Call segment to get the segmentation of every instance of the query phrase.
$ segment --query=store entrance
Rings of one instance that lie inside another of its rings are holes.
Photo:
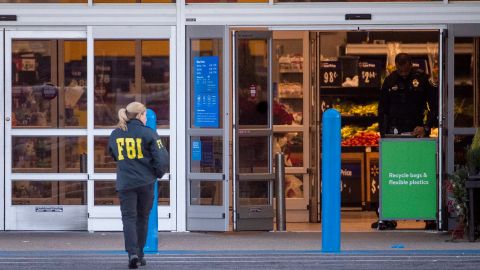
[[[380,90],[384,80],[395,69],[395,56],[401,53],[409,53],[414,68],[423,71],[438,93],[439,71],[439,46],[440,34],[438,30],[392,30],[378,31],[339,31],[317,32],[310,34],[311,43],[315,44],[311,51],[317,64],[312,65],[313,92],[316,97],[315,115],[321,127],[321,113],[328,108],[335,108],[341,113],[342,119],[341,195],[342,207],[342,230],[371,230],[371,223],[377,220],[376,213],[379,202],[379,136],[378,106]],[[398,228],[423,228],[426,223],[414,221],[398,221]],[[438,137],[438,123],[429,135],[432,137]],[[320,138],[316,147],[321,154]],[[321,135],[321,129],[316,132]],[[320,173],[316,179],[321,179]]]
[[[402,52],[407,53],[412,57],[413,66],[424,71],[432,84],[439,85],[439,48],[440,32],[436,30],[378,30],[374,31],[271,31],[272,43],[270,51],[267,42],[251,42],[243,47],[244,57],[234,65],[236,85],[248,101],[268,96],[265,87],[272,93],[272,101],[268,103],[266,115],[272,114],[272,147],[262,147],[267,152],[264,162],[270,161],[276,152],[285,152],[286,179],[285,186],[287,213],[287,231],[320,230],[321,203],[321,172],[319,166],[321,159],[321,113],[328,108],[336,108],[342,114],[342,174],[341,178],[342,214],[342,231],[370,231],[372,223],[377,220],[376,210],[379,202],[379,161],[378,105],[380,88],[386,76],[393,71],[395,55]],[[236,102],[235,109],[243,121],[261,121],[261,117],[254,115],[246,117],[252,108]],[[234,147],[237,163],[247,152],[248,146],[258,148],[254,140],[249,139],[243,147]],[[426,223],[414,221],[400,221],[397,228],[423,229]],[[266,183],[260,187],[267,194],[272,191]],[[263,84],[255,83],[254,76],[263,76]],[[431,137],[439,136],[436,128],[431,131]],[[254,194],[249,183],[250,194]],[[266,140],[260,145],[265,146]]]

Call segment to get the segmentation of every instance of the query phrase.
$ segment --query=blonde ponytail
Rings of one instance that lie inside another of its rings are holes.
[[[117,125],[117,127],[123,129],[121,130],[127,131],[127,122],[131,120],[132,119],[139,119],[141,114],[143,114],[146,110],[146,106],[139,102],[131,102],[125,107],[127,108],[122,108],[118,111],[118,115],[119,121]]]
[[[127,116],[127,112],[126,108],[122,108],[118,111],[118,115],[119,121],[117,125],[118,128],[120,128],[125,131],[127,130],[127,124],[128,120],[129,120]]]

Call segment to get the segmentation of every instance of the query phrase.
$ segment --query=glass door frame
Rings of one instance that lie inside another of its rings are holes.
[[[5,82],[4,77],[4,57],[5,51],[4,46],[4,39],[5,29],[0,27],[0,81]],[[0,172],[4,172],[5,167],[4,160],[5,156],[4,145],[4,140],[5,132],[0,132],[0,153],[4,153],[0,155]],[[5,230],[5,196],[0,200],[0,230]],[[0,113],[5,113],[4,106],[4,98],[5,94],[4,83],[0,83],[0,90],[3,95],[0,95]],[[0,194],[5,195],[5,190],[6,177],[0,182]],[[5,130],[5,117],[1,117],[4,118],[0,122],[0,130]]]
[[[227,80],[229,72],[229,57],[230,53],[228,39],[228,29],[224,26],[192,26],[188,25],[186,29],[186,98],[187,106],[186,125],[187,136],[186,147],[186,173],[187,179],[186,183],[187,196],[186,201],[187,231],[228,231],[229,226],[230,186],[230,160],[229,137],[230,118],[228,114],[229,108],[230,98],[228,94],[229,85]],[[224,92],[218,92],[220,105],[218,110],[219,124],[222,125],[218,128],[201,128],[193,127],[192,108],[191,103],[194,97],[192,93],[194,85],[192,65],[194,62],[192,56],[192,40],[222,40],[221,51],[218,66],[224,69],[218,71],[219,75],[224,75],[218,77],[218,88]],[[191,171],[192,149],[191,145],[192,138],[201,136],[214,137],[222,137],[222,144],[223,152],[221,173],[204,173]],[[194,181],[201,182],[220,182],[223,184],[221,197],[222,201],[222,205],[192,205],[191,183]]]
[[[95,181],[111,181],[116,179],[116,173],[103,173],[95,172],[94,165],[94,136],[109,136],[114,128],[95,128],[94,123],[94,54],[94,40],[131,40],[135,39],[148,40],[169,40],[169,69],[170,97],[169,104],[170,108],[169,115],[169,128],[157,129],[158,136],[167,136],[170,140],[170,173],[164,175],[160,181],[170,181],[170,204],[167,206],[158,205],[158,225],[159,231],[172,231],[177,229],[177,202],[176,191],[177,187],[175,170],[177,157],[176,150],[176,51],[176,28],[171,26],[90,26],[87,29],[87,53],[88,87],[90,95],[88,97],[88,133],[87,142],[89,151],[87,160],[88,166],[88,211],[89,215],[88,222],[88,231],[104,231],[123,230],[119,205],[111,206],[96,206],[94,203],[94,185]]]
[[[86,229],[87,205],[68,205],[62,206],[62,216],[56,215],[58,213],[51,213],[47,216],[39,216],[38,214],[27,214],[28,212],[35,213],[39,211],[34,210],[37,205],[22,205],[16,206],[12,205],[12,180],[45,181],[46,175],[48,175],[48,180],[65,182],[72,181],[87,181],[87,174],[83,173],[12,173],[12,136],[87,136],[87,132],[86,128],[72,128],[56,129],[52,128],[36,129],[29,128],[23,129],[12,129],[12,64],[12,40],[17,39],[40,40],[50,39],[69,40],[86,40],[86,31],[79,30],[59,31],[36,30],[27,31],[6,29],[4,42],[5,46],[5,67],[5,102],[3,103],[5,107],[5,116],[4,120],[5,126],[4,140],[5,144],[4,158],[5,184],[5,230],[29,230],[33,229],[46,230],[81,229]],[[27,224],[22,224],[22,226],[17,225],[17,212],[21,215],[26,215],[32,217],[35,221],[34,215],[38,218],[52,225],[47,228],[42,228]],[[84,226],[75,227],[73,223],[77,222],[80,215],[84,215],[85,219]],[[52,216],[58,216],[63,223],[57,224],[51,222]]]
[[[446,98],[445,102],[446,106],[442,109],[446,111],[445,116],[441,121],[446,121],[444,127],[448,130],[444,135],[446,142],[445,167],[444,171],[447,175],[453,173],[455,169],[455,136],[474,136],[476,131],[475,125],[479,128],[480,119],[478,119],[479,111],[478,106],[480,103],[480,94],[476,88],[480,82],[478,77],[475,85],[475,79],[472,80],[473,96],[473,127],[455,127],[455,120],[455,52],[468,52],[469,48],[455,48],[456,43],[455,38],[462,37],[480,38],[480,24],[450,24],[448,28],[447,48],[445,53],[446,57],[446,76],[445,80],[447,93],[442,97]],[[444,218],[448,216],[446,204],[442,209],[443,213],[440,217]],[[472,70],[472,77],[476,77],[475,70],[478,75],[478,64]],[[477,58],[479,57],[480,51],[479,53],[474,46],[472,53],[473,57],[477,52]],[[444,225],[439,227],[446,230],[448,228]],[[478,108],[474,108],[476,104]],[[474,62],[480,60],[473,60]]]
[[[286,206],[287,216],[293,220],[292,222],[298,222],[298,219],[308,221],[309,209],[311,176],[309,172],[313,165],[310,162],[310,150],[312,145],[309,140],[310,136],[310,122],[311,115],[308,113],[311,105],[310,70],[310,59],[308,58],[310,46],[309,31],[302,30],[296,31],[281,30],[273,32],[273,40],[272,53],[276,51],[276,45],[283,41],[301,41],[302,47],[303,66],[302,81],[302,113],[303,117],[302,121],[303,125],[273,125],[273,130],[274,134],[296,132],[302,134],[303,143],[302,144],[302,166],[285,167],[285,175],[302,175],[303,186],[303,197],[288,198],[286,194]],[[277,81],[277,92],[280,92],[280,80]],[[295,211],[304,211],[306,214],[296,214]],[[273,65],[271,70],[275,71]],[[271,81],[274,82],[274,75]],[[277,93],[278,97],[281,94]]]
[[[263,31],[233,31],[232,41],[233,39],[233,83],[233,152],[233,174],[234,178],[233,189],[233,228],[235,231],[248,230],[273,230],[273,219],[274,215],[273,200],[273,191],[275,176],[273,169],[273,113],[272,68],[272,57],[273,35],[271,31]],[[246,125],[240,129],[239,114],[239,106],[237,105],[239,98],[239,76],[237,72],[238,57],[237,42],[242,39],[262,39],[267,41],[268,64],[267,75],[268,111],[268,120],[266,128],[257,128]],[[268,137],[268,173],[240,173],[240,156],[239,141],[241,137]],[[268,205],[250,205],[242,206],[240,202],[240,182],[247,182],[250,181],[263,181],[268,182]]]
[[[447,77],[446,79],[448,87],[447,106],[447,130],[448,128],[447,143],[446,172],[451,174],[454,170],[454,139],[456,135],[469,135],[473,136],[475,133],[475,127],[465,128],[459,127],[455,127],[454,121],[454,117],[455,103],[454,105],[455,89],[455,68],[454,64],[455,54],[455,38],[460,37],[480,37],[480,24],[453,24],[448,26],[447,60]],[[480,119],[476,119],[474,114],[474,121],[480,122]],[[475,99],[475,92],[474,97]]]

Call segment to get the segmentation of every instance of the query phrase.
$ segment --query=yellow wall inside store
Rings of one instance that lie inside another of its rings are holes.
[[[86,41],[65,41],[64,44],[64,60],[65,62],[76,61],[82,60],[82,57],[85,57],[87,54],[87,50]]]
[[[158,40],[154,41],[142,41],[142,56],[169,56],[169,41],[167,40]]]
[[[137,0],[94,0],[94,3],[172,3],[172,1],[170,0],[143,0],[139,1]]]

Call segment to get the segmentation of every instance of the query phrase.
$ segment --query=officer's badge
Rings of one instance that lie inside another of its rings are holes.
[[[415,88],[419,86],[419,81],[416,79],[415,78],[412,82],[412,84]]]

